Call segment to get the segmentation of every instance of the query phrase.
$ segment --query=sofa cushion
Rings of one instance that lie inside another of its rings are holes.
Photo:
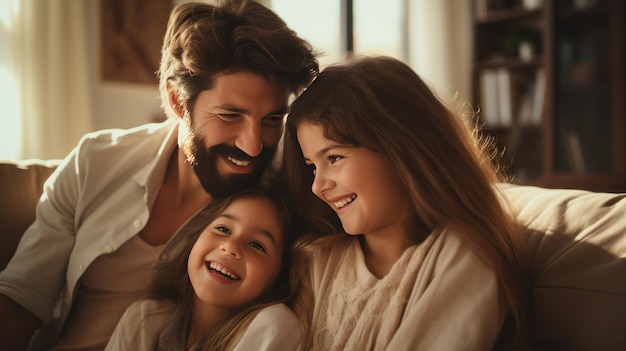
[[[59,163],[59,160],[25,160],[16,162],[6,161],[0,161],[0,270],[4,269],[14,253],[22,235],[35,218],[35,210],[37,202],[43,190],[43,184]]]
[[[532,321],[529,329],[531,344],[540,349],[561,350],[626,350],[626,194],[597,193],[579,190],[547,189],[537,187],[503,185],[504,194],[509,200],[520,221],[526,228],[532,264],[533,284],[533,298]]]

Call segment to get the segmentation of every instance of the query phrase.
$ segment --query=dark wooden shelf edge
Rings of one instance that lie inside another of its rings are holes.
[[[521,6],[509,8],[488,11],[485,15],[480,16],[476,16],[474,20],[477,25],[488,24],[522,18],[529,17],[541,14],[542,11],[540,7],[532,9],[528,9]]]
[[[482,60],[476,63],[476,68],[479,70],[497,68],[512,68],[510,69],[533,67],[538,67],[543,65],[540,57],[536,57],[530,60],[526,61],[520,59],[516,57],[510,57],[506,58],[502,58]]]
[[[587,174],[565,173],[553,173],[545,176],[538,184],[545,187],[554,188],[563,188],[582,189],[594,191],[613,192],[622,192],[626,191],[626,185],[624,176],[619,176],[608,174]]]

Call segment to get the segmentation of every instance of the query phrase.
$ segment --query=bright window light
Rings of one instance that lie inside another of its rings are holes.
[[[320,68],[325,68],[328,64],[338,62],[344,59],[345,55],[341,47],[341,1],[335,0],[317,0],[305,2],[289,0],[271,0],[271,7],[287,24],[292,29],[301,37],[308,41],[315,49],[323,53],[319,58]]]
[[[0,47],[0,125],[3,125],[0,129],[0,159],[11,160],[18,159],[20,155],[21,145],[20,101],[19,90],[15,74],[15,67],[16,63],[14,59],[13,51],[15,20],[19,6],[19,0],[0,0],[0,40],[3,44]]]
[[[354,28],[354,52],[358,54],[394,56],[399,59],[406,59],[404,49],[404,28],[405,24],[404,15],[404,0],[389,0],[382,2],[378,0],[353,0]]]

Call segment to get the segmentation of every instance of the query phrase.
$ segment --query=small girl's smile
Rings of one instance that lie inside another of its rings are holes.
[[[209,271],[217,273],[220,276],[227,280],[240,280],[241,278],[235,273],[228,268],[216,262],[210,261],[206,261],[206,266]]]
[[[247,197],[235,200],[203,230],[190,251],[188,262],[188,272],[190,281],[198,299],[207,305],[234,308],[248,304],[259,296],[273,284],[279,273],[282,259],[283,239],[285,234],[275,206],[269,199],[261,197]]]

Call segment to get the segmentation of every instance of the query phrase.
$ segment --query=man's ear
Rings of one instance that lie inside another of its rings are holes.
[[[174,90],[168,83],[167,85],[168,103],[171,109],[177,116],[178,117],[182,119],[184,115],[184,113],[182,105],[180,104],[178,95]]]

